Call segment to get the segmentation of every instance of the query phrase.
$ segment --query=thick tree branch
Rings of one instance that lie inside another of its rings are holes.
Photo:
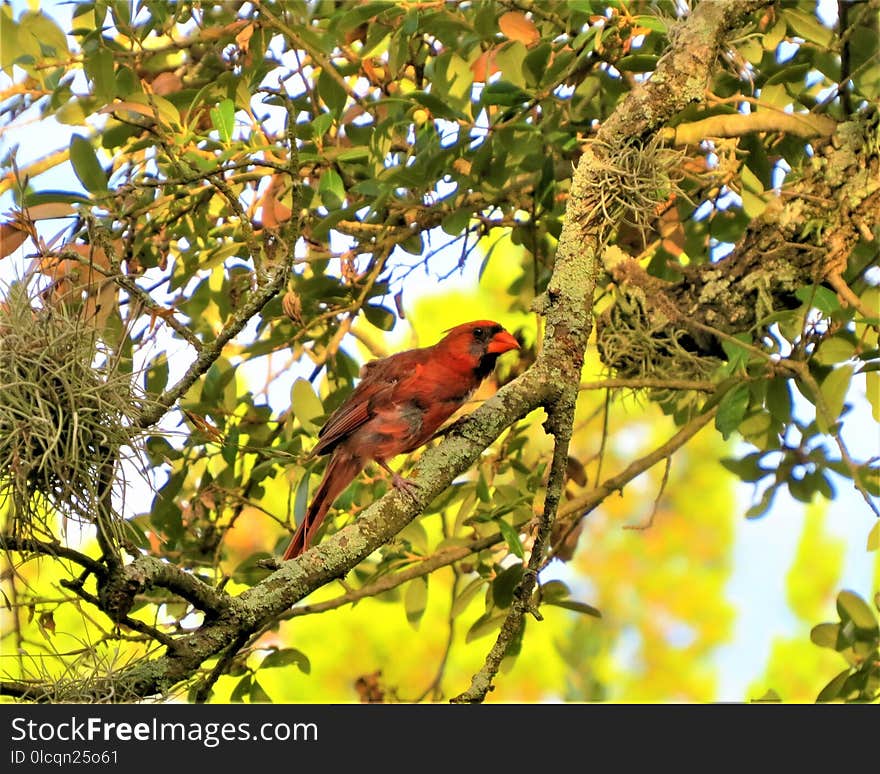
[[[760,112],[745,114],[739,113],[711,116],[705,119],[665,129],[660,133],[663,138],[679,145],[697,144],[711,137],[735,137],[757,132],[782,132],[806,138],[832,135],[838,126],[834,120],[826,116],[809,113],[787,113],[781,110],[775,111],[766,109]]]
[[[520,632],[543,556],[544,543],[553,524],[565,478],[568,446],[573,420],[581,367],[590,327],[589,317],[597,273],[599,249],[616,223],[603,219],[604,209],[596,198],[600,194],[591,183],[593,171],[619,148],[656,130],[689,103],[702,97],[726,34],[750,12],[768,3],[729,0],[699,4],[674,36],[671,47],[660,59],[650,81],[632,90],[600,128],[595,142],[588,145],[575,171],[564,224],[557,251],[556,264],[542,306],[548,322],[542,356],[557,364],[560,396],[550,409],[549,423],[556,442],[542,519],[526,572],[497,639],[481,670],[474,676],[470,688],[452,700],[458,703],[481,702],[492,687],[492,681],[508,648]],[[540,355],[534,368],[543,365]]]
[[[781,310],[796,308],[801,303],[795,294],[799,288],[825,282],[843,294],[845,302],[858,307],[858,301],[842,279],[850,254],[860,239],[865,238],[865,224],[873,222],[880,207],[880,154],[877,143],[878,129],[876,113],[839,126],[835,136],[817,145],[808,172],[783,190],[782,195],[771,199],[762,215],[752,220],[731,254],[718,261],[682,267],[679,282],[666,282],[650,275],[634,260],[624,260],[608,268],[624,294],[634,291],[639,304],[630,304],[636,315],[615,303],[597,324],[598,349],[606,365],[615,369],[619,375],[635,378],[649,376],[643,364],[633,363],[626,354],[616,360],[614,341],[628,329],[652,328],[676,320],[695,329],[699,324],[728,334],[751,333],[756,341],[764,334],[759,321]],[[720,354],[719,337],[707,330],[693,335],[693,351],[698,354]],[[663,359],[665,352],[660,347],[656,356]]]

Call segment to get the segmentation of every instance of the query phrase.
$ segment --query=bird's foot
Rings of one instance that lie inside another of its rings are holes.
[[[416,500],[420,487],[420,485],[415,481],[406,478],[397,473],[393,473],[391,482],[393,487],[398,490],[407,494],[411,499]]]

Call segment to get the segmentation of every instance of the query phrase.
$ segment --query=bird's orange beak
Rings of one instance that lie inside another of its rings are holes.
[[[519,349],[520,346],[515,338],[511,334],[503,330],[494,335],[487,348],[488,353],[499,354],[515,349]]]

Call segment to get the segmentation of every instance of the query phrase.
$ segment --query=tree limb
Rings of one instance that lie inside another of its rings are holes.
[[[588,145],[574,173],[563,229],[559,240],[555,267],[543,304],[547,319],[545,346],[534,367],[539,368],[547,357],[568,368],[558,368],[560,396],[549,408],[548,427],[555,437],[554,454],[541,521],[527,568],[499,634],[481,670],[473,677],[470,688],[452,700],[457,703],[481,702],[492,687],[492,681],[509,646],[521,632],[525,612],[529,609],[531,593],[543,562],[544,545],[552,527],[564,483],[581,366],[591,326],[589,316],[597,274],[599,249],[616,223],[601,219],[602,210],[590,181],[593,166],[602,163],[602,156],[656,129],[688,104],[702,96],[726,34],[741,19],[767,2],[743,2],[728,1],[699,4],[673,38],[671,47],[661,58],[650,80],[631,91],[603,124],[594,143]]]

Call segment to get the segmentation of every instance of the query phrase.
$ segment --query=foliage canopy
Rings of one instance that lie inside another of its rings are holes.
[[[876,420],[880,418],[878,244],[880,133],[876,2],[845,4],[833,28],[805,4],[718,0],[695,3],[573,1],[172,3],[74,4],[69,34],[49,12],[0,7],[3,130],[22,132],[35,119],[71,138],[46,154],[5,149],[0,194],[8,200],[0,256],[18,266],[0,309],[0,470],[9,574],[3,633],[20,655],[4,661],[3,693],[31,700],[131,700],[157,695],[261,701],[310,697],[479,701],[519,661],[536,665],[546,680],[513,682],[509,697],[712,699],[713,683],[687,660],[703,659],[728,637],[732,615],[722,600],[734,514],[721,466],[755,490],[744,517],[763,517],[781,497],[818,507],[853,490],[867,514],[880,517],[878,456],[850,452],[852,395],[865,388]],[[385,493],[385,480],[363,476],[339,500],[318,549],[280,568],[274,558],[305,509],[318,464],[307,456],[322,420],[349,393],[363,360],[414,343],[431,344],[445,327],[477,317],[497,317],[522,339],[522,355],[505,358],[476,415],[418,458],[419,503]],[[834,572],[808,594],[807,615],[823,616],[834,598],[839,621],[817,624],[809,637],[847,662],[823,661],[810,694],[820,700],[874,701],[880,693],[878,600],[869,589],[836,589]],[[379,621],[396,640],[399,609],[420,634],[419,667],[394,662],[399,643],[380,638]],[[678,681],[641,681],[615,657],[630,626],[639,629],[642,670]],[[459,276],[481,279],[478,290],[444,291]],[[638,531],[618,531],[633,512],[651,514]],[[877,521],[866,533],[869,551],[880,545]],[[323,649],[319,678],[309,643]],[[403,341],[403,319],[419,334]],[[32,412],[22,396],[42,395]],[[58,645],[61,630],[79,646]]]

